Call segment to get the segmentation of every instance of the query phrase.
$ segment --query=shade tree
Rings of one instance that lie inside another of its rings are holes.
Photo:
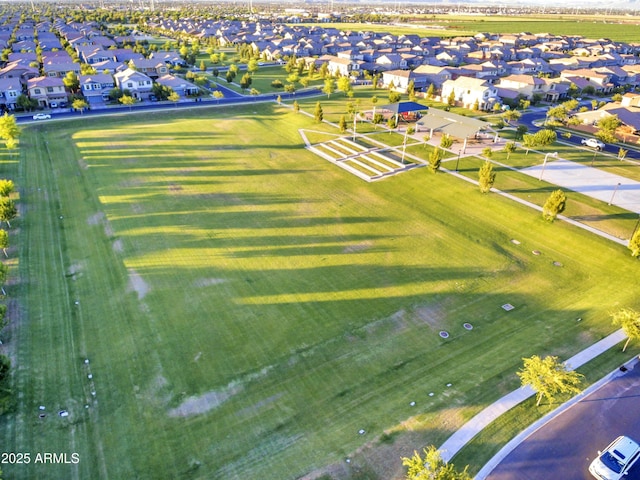
[[[543,397],[547,397],[551,402],[557,394],[579,393],[581,380],[583,376],[577,372],[568,369],[566,365],[560,362],[557,356],[547,356],[543,358],[535,355],[528,358],[523,358],[523,368],[516,373],[520,379],[523,386],[530,385],[536,393],[537,399],[536,406],[539,406]]]
[[[640,339],[640,313],[630,308],[623,308],[612,314],[612,323],[614,326],[621,327],[627,337],[627,339],[623,347],[623,352],[625,351],[630,341]]]

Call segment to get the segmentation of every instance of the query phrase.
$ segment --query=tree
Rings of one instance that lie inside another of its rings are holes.
[[[455,92],[453,89],[448,96],[447,100],[447,104],[450,106],[454,106],[455,104]]]
[[[119,101],[122,105],[126,105],[130,107],[130,111],[133,104],[134,104],[136,100],[132,96],[128,95],[122,95],[124,96],[120,97]]]
[[[0,354],[0,383],[4,383],[4,382],[8,377],[10,370],[11,364],[10,360],[7,356]]]
[[[10,222],[17,216],[17,209],[12,199],[5,197],[0,197],[0,222],[4,221],[11,228]]]
[[[439,170],[441,162],[443,155],[443,151],[439,148],[435,148],[430,154],[428,160],[429,164],[428,167],[430,172],[435,173]]]
[[[527,132],[528,131],[528,127],[525,125],[520,124],[516,129],[516,139],[522,140]]]
[[[612,324],[615,326],[620,326],[628,338],[623,347],[623,352],[625,351],[630,341],[640,339],[640,313],[630,308],[623,308],[613,314],[612,315]]]
[[[13,192],[14,188],[14,182],[11,180],[4,179],[0,180],[0,197],[8,197]]]
[[[5,257],[9,257],[6,250],[9,246],[9,237],[7,231],[3,229],[0,229],[0,247],[5,255]]]
[[[564,105],[560,105],[553,108],[551,108],[547,111],[546,116],[547,119],[554,119],[562,122],[566,120],[568,115],[568,112]]]
[[[556,218],[559,213],[563,212],[566,206],[566,196],[562,190],[559,189],[552,192],[546,201],[544,205],[542,214],[544,219],[548,221],[553,222]]]
[[[410,101],[415,101],[416,97],[415,92],[415,84],[414,80],[410,80],[407,87],[407,91],[408,97]]]
[[[347,129],[347,123],[345,115],[341,115],[339,121],[339,129],[341,133],[345,133]]]
[[[433,83],[430,83],[430,84],[427,90],[426,95],[428,99],[433,99],[433,98],[435,94],[435,87]]]
[[[178,103],[180,99],[180,95],[177,92],[173,91],[167,98],[167,99],[175,104],[175,105],[177,109],[177,101]]]
[[[76,93],[79,88],[79,79],[77,75],[74,71],[69,71],[63,79],[63,83],[65,87],[69,89],[72,93]]]
[[[333,78],[326,78],[324,82],[324,85],[322,91],[323,93],[327,94],[328,99],[329,98],[331,94],[335,92],[335,88],[336,88],[335,82]]]
[[[479,170],[479,186],[481,193],[489,193],[495,181],[496,174],[493,170],[493,164],[487,159]]]
[[[219,90],[215,90],[214,92],[213,90],[213,95],[216,100],[219,105],[219,100],[224,97],[224,96],[223,92]]]
[[[640,228],[638,228],[632,235],[631,239],[629,241],[628,247],[631,251],[631,255],[634,257],[639,257],[640,255]]]
[[[599,130],[595,136],[600,136],[597,134],[603,134],[608,137],[610,142],[615,140],[614,134],[617,128],[622,124],[617,115],[611,115],[600,119],[597,123]]]
[[[83,114],[84,109],[88,108],[88,104],[85,100],[78,98],[73,101],[72,106],[73,109],[78,110]]]
[[[240,85],[241,89],[245,90],[245,89],[249,88],[252,82],[252,78],[250,74],[249,73],[245,73],[242,77],[240,81]]]
[[[390,104],[391,103],[395,103],[400,101],[402,97],[402,95],[398,92],[390,90],[388,96]]]
[[[390,132],[397,127],[397,123],[394,114],[387,119],[387,127],[388,127]]]
[[[452,146],[454,142],[453,138],[450,135],[446,134],[441,136],[440,147],[445,148],[443,149],[448,149]]]
[[[323,119],[323,110],[321,105],[320,102],[317,102],[315,107],[314,114],[314,118],[316,123],[322,123]]]
[[[202,59],[199,66],[200,71],[205,72],[206,70],[206,65],[204,59]]]
[[[352,85],[349,77],[343,76],[337,80],[337,89],[342,92],[343,92],[346,96],[349,91],[352,91]]]
[[[509,160],[511,153],[515,152],[517,148],[517,147],[516,143],[512,141],[513,142],[507,142],[504,147],[504,150],[507,154],[507,160]]]
[[[5,112],[5,113],[0,119],[0,136],[5,142],[12,140],[17,140],[22,130],[18,126],[15,116],[9,114]]]
[[[432,445],[423,449],[424,455],[423,459],[416,450],[412,457],[402,457],[402,463],[407,469],[406,480],[471,480],[471,477],[467,471],[468,466],[461,472],[456,471],[454,464],[445,462],[442,458],[440,452]]]
[[[621,147],[620,146],[618,153],[618,158],[619,160],[623,160],[626,156],[628,152],[629,151],[625,149]]]
[[[528,384],[537,392],[537,401],[536,406],[538,406],[545,395],[551,402],[558,393],[579,393],[582,375],[574,371],[569,371],[565,364],[559,362],[558,357],[552,356],[548,356],[544,358],[535,355],[529,358],[523,358],[524,366],[517,374],[520,378],[523,386]]]
[[[295,100],[294,99],[293,105],[293,109],[295,113],[298,113],[300,111],[300,107],[298,102]]]

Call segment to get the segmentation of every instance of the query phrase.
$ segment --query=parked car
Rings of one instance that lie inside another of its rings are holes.
[[[52,115],[43,113],[39,113],[32,116],[33,120],[41,120],[50,119]]]
[[[598,457],[589,465],[589,472],[596,478],[602,480],[619,480],[626,476],[634,464],[640,457],[640,445],[628,436],[619,436],[602,452],[598,451]]]
[[[582,145],[586,145],[586,146],[594,148],[597,150],[602,150],[605,146],[605,144],[599,140],[595,138],[589,138],[587,139],[582,139],[581,141]]]

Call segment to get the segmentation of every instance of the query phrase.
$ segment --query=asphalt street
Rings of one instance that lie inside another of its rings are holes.
[[[619,373],[610,381],[563,412],[534,432],[509,454],[486,478],[490,480],[584,480],[593,479],[588,470],[588,466],[597,455],[598,450],[604,450],[610,442],[620,435],[626,435],[640,442],[640,365],[637,363],[627,371]],[[634,467],[624,480],[640,480],[640,461]]]

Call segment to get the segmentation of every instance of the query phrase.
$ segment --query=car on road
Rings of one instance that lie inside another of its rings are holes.
[[[586,139],[582,139],[580,144],[590,147],[594,148],[598,150],[602,150],[605,146],[605,144],[599,140],[595,138],[590,138]]]
[[[50,119],[52,115],[43,113],[39,113],[32,116],[33,120],[41,120]]]
[[[628,436],[619,436],[602,452],[598,452],[598,457],[589,465],[589,472],[596,478],[602,480],[619,480],[626,476],[640,456],[640,445]]]

